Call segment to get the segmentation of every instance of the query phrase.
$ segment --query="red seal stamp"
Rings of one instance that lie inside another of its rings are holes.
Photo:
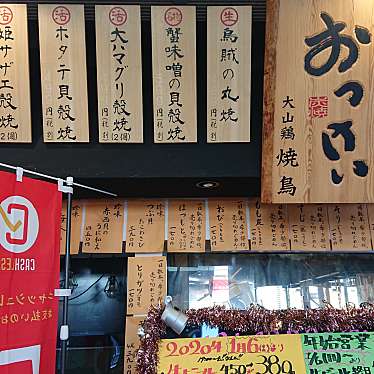
[[[69,9],[63,6],[57,6],[52,12],[52,17],[55,23],[59,25],[65,25],[70,21],[71,15]]]
[[[181,10],[177,8],[173,7],[167,9],[164,16],[165,21],[168,25],[173,27],[177,26],[182,22],[183,16]]]
[[[115,7],[111,9],[109,13],[109,19],[112,24],[116,26],[120,26],[126,23],[127,19],[127,13],[125,9],[121,7]]]
[[[237,22],[239,17],[237,12],[236,9],[232,8],[225,8],[221,13],[221,14],[220,18],[222,23],[226,26],[234,26]]]
[[[11,22],[13,18],[13,14],[11,9],[8,7],[4,6],[0,6],[0,25],[7,25]]]

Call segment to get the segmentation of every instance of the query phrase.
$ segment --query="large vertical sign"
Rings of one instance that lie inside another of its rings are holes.
[[[262,200],[268,202],[316,202],[353,203],[374,202],[372,145],[374,138],[372,99],[374,87],[370,78],[373,73],[373,62],[374,2],[364,0],[333,0],[329,1],[287,0],[271,0],[268,5],[265,78]]]
[[[208,7],[207,28],[207,97],[208,101],[207,124],[208,143],[223,142],[250,142],[250,100],[251,78],[251,6],[226,6],[215,7]]]
[[[48,5],[44,4],[38,6],[41,74],[44,142],[89,142],[87,89],[84,9],[84,5]]]
[[[112,6],[96,5],[95,10],[98,95],[99,139],[100,143],[143,143],[142,95],[141,34],[140,6]]]
[[[0,5],[0,143],[31,143],[31,137],[30,90],[29,83],[28,33],[27,30],[27,10],[26,5],[4,4]]]
[[[195,7],[181,6],[165,6],[161,7],[152,7],[152,49],[153,71],[153,94],[154,116],[154,142],[159,143],[185,143],[197,141],[196,89],[196,30]]]
[[[55,374],[56,337],[58,314],[58,299],[54,297],[54,290],[59,286],[59,250],[60,236],[61,194],[57,189],[57,185],[26,178],[21,182],[17,182],[14,174],[0,172],[0,339],[0,372],[8,374]]]

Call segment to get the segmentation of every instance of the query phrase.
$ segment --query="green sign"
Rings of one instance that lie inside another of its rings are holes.
[[[347,333],[332,333],[310,334],[304,334],[301,336],[307,374],[374,374],[374,334],[362,332],[349,332]]]

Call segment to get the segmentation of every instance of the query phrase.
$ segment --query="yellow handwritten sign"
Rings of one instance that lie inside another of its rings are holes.
[[[305,365],[303,355],[303,350],[300,335],[274,335],[268,336],[256,335],[258,336],[223,337],[196,339],[169,339],[161,340],[159,356],[158,374],[178,373],[189,374],[229,374],[268,373],[305,373]]]

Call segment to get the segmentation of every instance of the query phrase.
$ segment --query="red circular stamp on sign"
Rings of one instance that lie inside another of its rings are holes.
[[[111,9],[109,13],[109,19],[112,24],[116,26],[120,26],[126,23],[127,19],[127,13],[125,9],[121,7],[115,7]]]
[[[11,9],[5,6],[0,6],[0,25],[6,25],[10,23],[11,22],[13,18],[13,14]]]
[[[164,16],[165,21],[168,25],[173,27],[177,26],[182,22],[183,16],[181,10],[177,8],[173,7],[168,9],[167,9]]]
[[[63,25],[67,24],[70,20],[71,16],[69,9],[63,6],[57,6],[52,12],[52,17],[55,23],[59,25]]]
[[[225,8],[221,13],[221,14],[220,18],[222,23],[226,26],[234,26],[237,22],[239,17],[237,12],[236,9],[232,8]]]

